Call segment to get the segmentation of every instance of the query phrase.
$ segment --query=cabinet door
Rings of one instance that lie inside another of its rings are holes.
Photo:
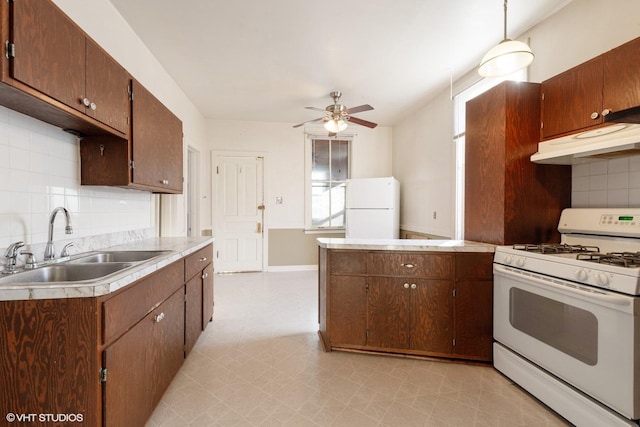
[[[210,263],[204,270],[202,276],[202,329],[203,331],[212,319],[214,311],[214,272],[213,263]]]
[[[366,278],[361,276],[353,276],[331,275],[328,290],[328,300],[329,311],[327,323],[328,335],[331,346],[364,346],[366,342],[367,318],[367,288]]]
[[[546,138],[590,127],[602,123],[602,109],[603,67],[602,56],[594,59],[571,69],[547,80],[542,83],[542,94],[543,98],[541,111],[542,115],[542,137]]]
[[[603,92],[604,96],[603,107],[615,112],[640,105],[640,37],[615,49],[605,55],[604,68],[604,88]]]
[[[91,40],[87,40],[86,45],[86,97],[91,104],[86,109],[86,113],[101,122],[123,133],[128,134],[129,123],[128,118],[130,106],[129,99],[129,77],[127,71]]]
[[[21,0],[13,3],[13,37],[16,53],[11,65],[11,73],[13,78],[79,111],[84,111],[84,106],[80,101],[84,97],[85,85],[85,37],[81,30],[61,11],[51,1],[35,0]]]
[[[200,276],[195,276],[185,284],[185,355],[189,354],[199,337],[202,331],[202,321],[203,293],[202,280]]]
[[[367,312],[368,320],[368,331],[367,346],[394,349],[408,349],[410,345],[410,321],[411,291],[409,282],[400,278],[369,277],[368,308]]]
[[[132,176],[133,183],[154,188],[169,193],[181,193],[183,186],[183,159],[182,122],[148,91],[134,80],[132,84],[133,90],[132,113],[132,158],[134,165]]]
[[[169,384],[181,366],[184,359],[184,295],[181,288],[167,300],[144,318],[103,352],[103,365],[107,370],[107,378],[104,384],[103,394],[104,398],[104,426],[144,425]]]
[[[455,338],[456,336],[455,354],[463,358],[490,361],[492,357],[493,330],[492,330],[493,280],[463,280],[457,282],[456,287],[455,307],[456,319]]]
[[[411,296],[411,313],[410,346],[411,350],[420,350],[448,355],[453,353],[453,328],[454,324],[453,303],[453,281],[439,280],[418,280],[410,282]]]

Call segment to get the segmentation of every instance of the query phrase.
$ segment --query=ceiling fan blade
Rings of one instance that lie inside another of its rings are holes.
[[[324,117],[320,117],[322,118],[318,118],[303,122],[293,126],[293,128],[296,128],[304,125],[307,124],[324,120]]]
[[[364,105],[357,106],[352,108],[348,108],[346,111],[347,114],[352,114],[367,111],[373,110],[374,108],[368,104],[364,104]]]
[[[326,112],[326,110],[321,108],[315,107],[305,107],[305,109],[307,109],[317,111]]]
[[[377,124],[372,122],[361,119],[356,117],[350,116],[347,121],[357,124],[367,127],[372,128],[376,128]]]

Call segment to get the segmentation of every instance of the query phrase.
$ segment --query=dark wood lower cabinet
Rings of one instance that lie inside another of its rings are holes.
[[[35,300],[0,301],[0,414],[59,414],[73,416],[75,421],[58,422],[54,419],[25,419],[31,425],[143,426],[183,363],[187,347],[192,346],[213,313],[213,268],[211,262],[212,246],[208,245],[193,255],[173,263],[111,294],[99,297]],[[194,281],[185,283],[185,271],[192,268],[201,269]],[[194,325],[197,330],[195,335],[189,332]]]
[[[180,320],[183,316],[184,295],[179,289],[166,301],[150,313],[135,326],[103,352],[104,367],[107,371],[107,379],[104,383],[104,426],[143,426],[151,414],[171,381],[183,363],[184,353],[182,342],[184,334],[183,324]]]
[[[319,314],[320,334],[326,351],[335,350],[365,351],[480,361],[487,362],[492,361],[492,253],[436,252],[427,253],[402,251],[332,250],[320,248],[319,259]],[[367,258],[368,263],[357,262]]]

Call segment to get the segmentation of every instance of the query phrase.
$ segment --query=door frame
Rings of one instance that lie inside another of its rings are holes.
[[[267,152],[261,151],[237,151],[211,150],[210,163],[211,161],[211,177],[210,200],[212,235],[215,236],[216,232],[215,228],[216,220],[215,192],[217,184],[217,175],[215,170],[215,166],[218,158],[225,157],[242,157],[253,158],[260,157],[263,159],[262,172],[263,200],[266,208],[262,211],[263,215],[262,262],[261,271],[267,271],[268,267],[268,251],[269,209],[267,201],[268,199],[268,189],[266,177],[268,176],[268,157]],[[214,241],[214,263],[216,258],[215,239]]]

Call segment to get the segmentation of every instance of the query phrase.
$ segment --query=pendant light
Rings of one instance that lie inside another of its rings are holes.
[[[525,43],[515,40],[511,40],[507,38],[507,0],[504,0],[504,40],[490,50],[489,50],[482,60],[479,67],[478,72],[482,77],[496,77],[510,74],[531,64],[534,58],[534,55],[529,46]]]

